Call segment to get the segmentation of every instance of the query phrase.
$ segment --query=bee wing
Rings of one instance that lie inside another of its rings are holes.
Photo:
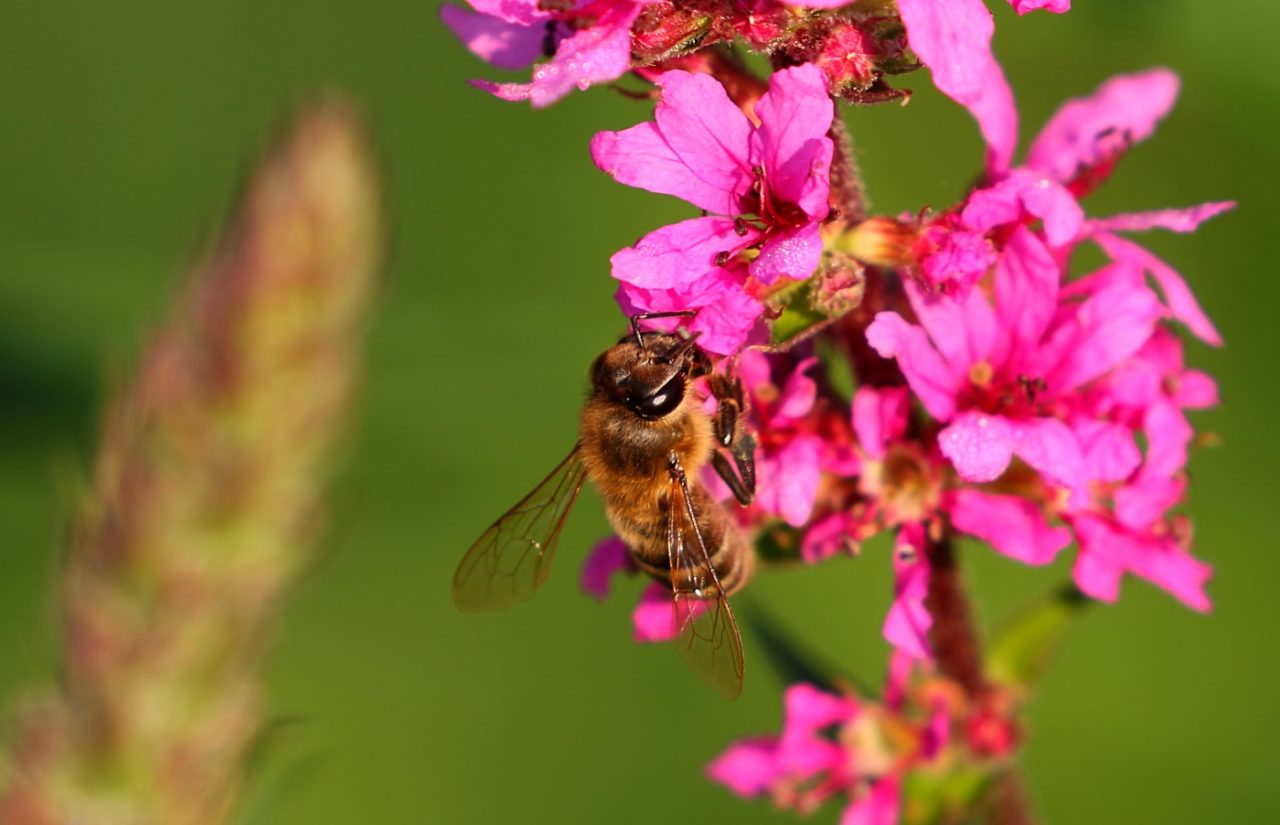
[[[687,665],[700,677],[731,700],[740,695],[744,683],[745,667],[740,634],[730,606],[717,577],[694,514],[685,480],[681,477],[672,479],[667,538],[675,623],[680,632],[674,642]]]
[[[585,470],[579,447],[575,446],[563,461],[526,496],[490,526],[468,550],[455,572],[452,589],[454,604],[462,612],[483,612],[506,608],[530,598],[548,576],[558,536],[582,486]]]

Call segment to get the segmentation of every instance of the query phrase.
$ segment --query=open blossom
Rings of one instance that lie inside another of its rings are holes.
[[[442,19],[473,53],[499,68],[514,69],[527,68],[540,57],[551,58],[534,69],[530,83],[496,83],[475,80],[473,84],[505,100],[528,100],[535,108],[549,105],[572,91],[615,80],[631,69],[631,28],[648,0],[579,0],[561,5],[528,0],[468,0],[474,11],[446,3],[441,9]]]
[[[756,125],[733,103],[719,82],[708,76],[671,70],[657,79],[663,93],[652,121],[621,132],[601,132],[592,141],[591,152],[597,165],[622,183],[683,198],[710,214],[658,229],[612,257],[612,275],[621,282],[619,297],[626,311],[701,310],[689,327],[701,333],[700,346],[723,355],[740,349],[763,310],[762,291],[781,280],[808,278],[819,265],[822,253],[820,224],[828,215],[829,174],[833,145],[827,135],[834,113],[821,71],[811,64],[774,73],[767,92],[755,105]]]
[[[779,806],[810,814],[830,798],[847,798],[841,825],[896,825],[901,818],[904,786],[916,771],[939,777],[966,758],[972,764],[996,766],[1011,754],[1017,743],[1016,725],[992,705],[967,702],[955,685],[897,653],[892,657],[882,699],[833,694],[806,683],[792,685],[785,693],[782,731],[777,735],[745,739],[730,746],[707,767],[708,776],[745,798],[767,795]]]

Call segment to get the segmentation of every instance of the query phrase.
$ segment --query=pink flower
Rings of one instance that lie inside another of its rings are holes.
[[[963,301],[929,298],[907,283],[907,291],[922,326],[911,325],[895,312],[880,312],[867,332],[869,342],[882,356],[896,358],[911,387],[934,418],[951,424],[938,435],[941,449],[965,480],[983,482],[999,478],[1015,454],[1054,483],[1075,487],[1084,482],[1082,449],[1075,435],[1059,416],[1059,405],[1070,403],[1075,389],[1105,373],[1138,350],[1150,336],[1162,310],[1154,294],[1141,285],[1111,283],[1077,301],[1059,303],[1059,268],[1042,243],[1024,227],[1016,230],[996,267],[995,307],[976,289]]]
[[[530,83],[498,83],[479,80],[472,83],[504,100],[529,100],[534,107],[544,107],[562,98],[575,87],[584,90],[594,84],[612,81],[629,71],[631,63],[631,27],[648,0],[578,0],[565,9],[553,9],[535,0],[468,0],[475,12],[447,4],[441,7],[441,18],[475,55],[502,69],[526,68],[542,55],[552,58],[534,69]]]
[[[834,695],[804,683],[792,685],[785,693],[783,726],[780,735],[750,738],[731,745],[708,766],[707,776],[743,797],[770,796],[778,806],[809,814],[834,795],[848,798],[841,821],[845,825],[893,825],[899,821],[903,784],[913,771],[927,771],[935,778],[956,759],[955,748],[971,747],[964,732],[985,708],[968,709],[957,705],[955,687],[933,678],[901,655],[893,655],[882,701]]]
[[[1064,13],[1070,10],[1070,0],[1008,0],[1020,16],[1031,11],[1042,9],[1055,13]]]
[[[657,81],[663,92],[653,121],[621,132],[601,132],[591,141],[595,164],[624,184],[680,197],[711,214],[658,229],[612,257],[612,275],[622,283],[620,300],[628,310],[700,309],[690,328],[703,332],[702,347],[723,355],[740,348],[761,312],[758,290],[781,279],[807,279],[818,266],[823,248],[818,228],[829,212],[828,179],[833,146],[827,134],[834,112],[821,71],[811,64],[775,72],[768,91],[754,106],[760,125],[753,125],[712,77],[675,71],[665,73]]]

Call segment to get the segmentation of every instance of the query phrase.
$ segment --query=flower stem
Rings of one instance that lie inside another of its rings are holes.
[[[832,204],[839,210],[841,219],[851,225],[861,222],[868,217],[868,202],[865,184],[855,157],[852,137],[837,105],[835,116],[828,134],[834,145],[830,179]]]
[[[982,650],[965,589],[954,540],[948,531],[938,539],[929,539],[925,552],[931,567],[926,604],[933,621],[931,637],[939,671],[962,687],[972,704],[982,702],[991,688],[984,675]],[[1030,825],[1034,822],[1017,767],[1012,764],[997,776],[985,800],[993,825]]]

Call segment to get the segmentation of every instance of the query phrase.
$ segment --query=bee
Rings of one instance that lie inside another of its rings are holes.
[[[708,461],[742,506],[751,503],[755,491],[754,439],[744,426],[745,404],[740,380],[713,371],[710,357],[698,346],[696,333],[642,331],[639,322],[655,318],[693,316],[692,312],[638,314],[630,319],[632,332],[596,358],[589,370],[590,392],[581,413],[579,440],[549,476],[487,529],[461,559],[453,580],[453,603],[465,613],[501,609],[528,599],[547,579],[560,531],[586,478],[600,493],[611,526],[628,547],[634,566],[671,590],[676,647],[693,671],[731,699],[741,692],[745,671],[740,634],[727,598],[748,582],[756,564],[753,550],[731,516],[698,479]],[[718,406],[714,414],[707,413],[693,382],[703,376]]]

